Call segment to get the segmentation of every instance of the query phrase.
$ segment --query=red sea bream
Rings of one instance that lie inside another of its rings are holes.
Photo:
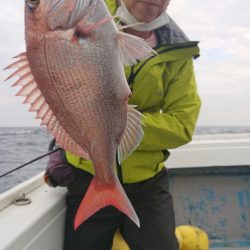
[[[115,165],[116,151],[120,162],[136,148],[143,136],[143,132],[141,124],[141,115],[134,107],[127,104],[130,92],[124,73],[123,64],[135,64],[137,60],[148,57],[152,51],[150,47],[139,38],[122,32],[118,29],[103,0],[25,0],[25,28],[26,52],[14,57],[18,60],[6,68],[18,68],[8,79],[18,75],[18,79],[13,85],[21,87],[17,95],[25,97],[24,103],[31,103],[30,110],[37,113],[36,118],[40,119],[56,139],[57,144],[64,149],[78,156],[92,160],[95,170],[94,177],[76,215],[74,225],[75,229],[96,212],[105,206],[112,205],[125,214],[139,226],[139,219],[117,178],[114,169]]]

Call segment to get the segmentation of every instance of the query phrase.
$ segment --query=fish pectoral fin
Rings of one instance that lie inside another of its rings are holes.
[[[133,35],[118,31],[117,35],[116,33],[116,38],[120,55],[121,59],[125,65],[133,65],[137,63],[139,59],[140,60],[146,59],[150,57],[154,54],[158,54],[147,44],[149,43],[146,42],[141,38]]]
[[[134,105],[128,105],[128,109],[127,120],[126,128],[123,134],[122,138],[118,147],[118,161],[121,162],[131,154],[136,148],[138,146],[144,135],[144,133],[142,127],[142,122],[141,120],[143,115],[138,111],[136,110]]]
[[[77,211],[76,216],[74,222],[74,228],[76,231],[78,227],[90,217],[98,211],[103,208],[107,206],[113,206],[126,215],[140,228],[140,225],[138,217],[133,207],[116,176],[114,178],[110,183],[104,183],[94,176],[82,201]]]

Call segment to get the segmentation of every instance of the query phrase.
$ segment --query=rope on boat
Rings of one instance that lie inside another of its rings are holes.
[[[49,147],[49,152],[47,152],[47,153],[40,156],[28,162],[23,164],[20,166],[18,166],[18,167],[11,170],[1,175],[0,174],[0,178],[1,178],[9,174],[26,166],[47,156],[59,150],[62,150],[60,149],[62,148],[58,147],[54,149],[53,148],[55,144],[55,140],[53,139],[50,144]]]

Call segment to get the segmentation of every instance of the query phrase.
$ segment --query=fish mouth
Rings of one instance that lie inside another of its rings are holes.
[[[88,8],[90,4],[91,0],[55,0],[51,2],[51,3],[48,10],[48,14],[47,19],[49,28],[52,30],[61,29],[69,29],[73,27],[86,15],[86,11]]]

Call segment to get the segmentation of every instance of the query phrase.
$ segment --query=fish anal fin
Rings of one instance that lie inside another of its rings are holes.
[[[59,127],[56,131],[56,134],[54,134],[57,144],[64,149],[68,151],[69,151],[75,155],[79,156],[87,160],[91,159],[90,158],[88,152],[79,145],[67,132],[60,124]],[[53,127],[51,131],[53,134]]]
[[[139,59],[140,60],[146,59],[150,57],[154,54],[156,54],[156,53],[142,38],[126,33],[119,31],[118,31],[116,35],[116,38],[120,55],[121,59],[125,65],[133,65],[137,63]]]
[[[128,105],[127,123],[126,128],[121,139],[120,143],[118,147],[118,161],[120,162],[129,156],[136,148],[138,146],[144,135],[143,129],[142,126],[143,125],[141,120],[143,115],[138,111],[136,110],[134,105]]]
[[[126,215],[140,228],[140,225],[138,217],[135,211],[117,178],[118,177],[114,177],[109,183],[104,183],[94,176],[84,197],[78,209],[74,222],[74,228],[75,230],[84,222],[98,211],[103,208],[107,206],[113,206]]]

